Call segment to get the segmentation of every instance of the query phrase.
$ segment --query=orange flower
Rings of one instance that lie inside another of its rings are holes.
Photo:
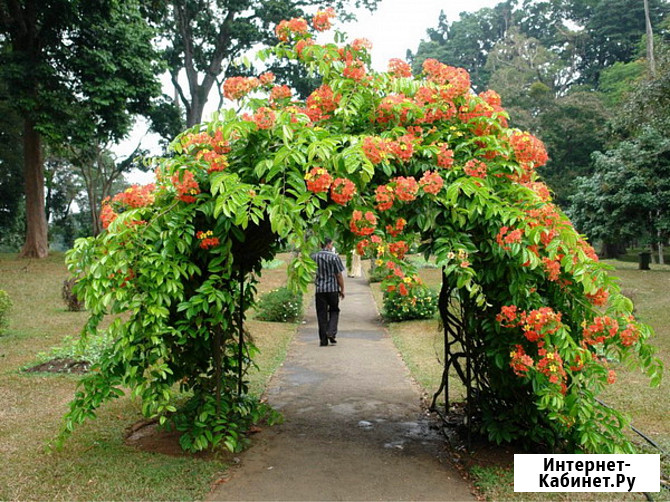
[[[395,191],[396,197],[400,200],[407,202],[412,201],[415,199],[419,189],[419,186],[416,180],[412,177],[397,177],[392,180],[396,183]]]
[[[287,42],[292,35],[303,35],[307,34],[309,28],[307,22],[304,18],[295,18],[288,20],[282,20],[275,29],[275,32],[280,41]]]
[[[340,205],[346,205],[353,197],[356,193],[356,187],[354,183],[348,179],[344,178],[336,178],[331,187],[331,197],[333,201]]]
[[[323,192],[327,192],[333,180],[332,176],[328,172],[327,170],[321,167],[313,167],[305,176],[307,189],[315,193]]]
[[[274,125],[276,117],[275,112],[269,108],[265,107],[260,107],[254,114],[252,120],[257,125],[259,129],[263,130],[267,129],[271,129]]]
[[[376,208],[380,211],[385,211],[389,209],[393,206],[393,202],[395,197],[393,192],[393,188],[387,185],[381,185],[376,188],[375,193],[375,198],[377,203]]]
[[[355,210],[352,215],[352,219],[350,221],[350,229],[355,235],[364,236],[371,235],[374,231],[376,226],[377,220],[375,216],[371,211],[366,211],[364,215],[361,210]]]
[[[179,200],[189,203],[193,203],[197,200],[195,196],[200,193],[200,188],[192,172],[184,170],[174,174],[171,179],[172,183],[175,187],[177,191]]]
[[[364,155],[375,165],[380,163],[388,158],[388,149],[386,141],[379,137],[368,136],[363,139],[362,148]]]
[[[487,172],[487,165],[483,162],[476,159],[472,159],[465,163],[464,171],[467,175],[483,179],[486,178]]]
[[[260,83],[259,79],[252,77],[242,77],[239,76],[226,79],[223,85],[223,93],[225,98],[232,100],[239,100],[258,87],[259,87]]]
[[[426,171],[423,175],[419,182],[419,184],[423,189],[425,193],[432,194],[437,194],[442,189],[444,182],[441,176],[436,172],[430,171]]]
[[[404,61],[396,58],[389,59],[388,68],[388,73],[396,77],[403,77],[407,78],[412,77],[412,73],[410,65]]]
[[[317,12],[312,20],[312,24],[315,30],[320,32],[329,30],[332,26],[331,18],[332,19],[336,17],[335,10],[330,7],[323,10]]]

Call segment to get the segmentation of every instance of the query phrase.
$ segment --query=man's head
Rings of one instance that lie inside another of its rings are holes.
[[[327,237],[328,238],[324,238],[322,247],[324,248],[322,249],[331,249],[333,245],[333,241],[332,239]]]

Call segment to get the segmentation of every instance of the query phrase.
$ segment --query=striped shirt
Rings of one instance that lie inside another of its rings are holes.
[[[336,279],[338,274],[342,273],[345,269],[339,256],[334,252],[323,249],[312,256],[317,265],[317,271],[315,281],[316,293],[336,292],[340,290]]]

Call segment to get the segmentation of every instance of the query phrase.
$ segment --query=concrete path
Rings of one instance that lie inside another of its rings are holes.
[[[230,476],[209,495],[211,500],[475,500],[468,485],[442,456],[444,441],[421,415],[419,391],[414,385],[390,338],[379,322],[374,302],[366,279],[350,279],[345,280],[347,295],[342,304],[337,346],[319,347],[313,304],[307,311],[306,320],[292,344],[285,362],[273,379],[268,390],[268,401],[285,416],[285,423],[266,429],[254,437],[254,445],[242,455],[240,464],[231,470]]]

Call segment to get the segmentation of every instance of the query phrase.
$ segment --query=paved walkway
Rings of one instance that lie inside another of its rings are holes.
[[[306,318],[290,348],[286,361],[274,377],[268,390],[268,401],[285,416],[283,425],[268,428],[256,436],[254,445],[242,455],[240,464],[231,470],[230,477],[209,495],[211,500],[475,500],[467,484],[446,460],[440,460],[444,441],[421,416],[419,391],[410,380],[409,374],[391,340],[379,322],[373,299],[366,279],[350,279],[346,280],[347,296],[343,302],[337,346],[319,347],[313,304],[308,310]]]

